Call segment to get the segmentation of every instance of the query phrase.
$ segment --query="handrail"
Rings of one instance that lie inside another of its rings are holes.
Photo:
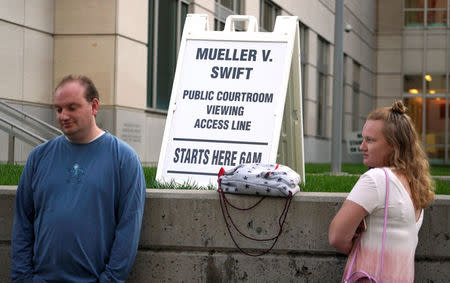
[[[20,138],[31,145],[35,146],[36,144],[37,143],[33,143],[25,137],[21,135],[17,135],[12,129],[14,128],[18,130],[22,133],[26,135],[30,136],[34,138],[40,142],[43,143],[47,141],[48,140],[44,138],[31,132],[24,128],[13,123],[8,120],[1,117],[0,116],[0,121],[5,123],[12,127],[13,128],[9,129],[0,125],[0,128],[9,133],[19,137]]]
[[[62,131],[55,127],[37,118],[18,109],[8,104],[1,100],[0,99],[0,104],[6,107],[27,117],[41,125],[59,134],[63,134]]]

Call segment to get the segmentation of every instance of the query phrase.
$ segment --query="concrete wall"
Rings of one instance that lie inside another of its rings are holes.
[[[246,256],[238,252],[230,238],[226,230],[216,191],[158,190],[147,190],[147,199],[138,255],[127,282],[298,282],[339,282],[341,277],[346,258],[338,253],[328,245],[327,232],[330,221],[339,208],[346,195],[339,193],[300,193],[294,198],[288,215],[283,233],[273,251],[267,255],[256,258]],[[424,223],[419,236],[419,243],[416,253],[416,282],[447,282],[450,277],[450,196],[438,196],[435,202],[425,213]],[[266,237],[275,233],[277,218],[283,209],[284,198],[267,198],[256,209],[246,213],[231,211],[235,221],[244,232],[257,237]],[[9,282],[11,228],[13,221],[13,214],[15,187],[0,187],[0,282]],[[240,207],[248,207],[259,198],[246,196],[231,196],[230,201]],[[260,249],[264,244],[252,244],[239,237],[238,242],[245,248]]]

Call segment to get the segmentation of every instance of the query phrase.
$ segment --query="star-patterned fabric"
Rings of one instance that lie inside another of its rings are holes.
[[[287,166],[276,164],[265,164],[253,163],[251,164],[242,164],[225,172],[223,175],[219,176],[221,187],[225,192],[240,194],[245,194],[267,196],[280,196],[284,197],[289,195],[289,193],[295,194],[300,191],[299,182],[300,184],[300,175]]]

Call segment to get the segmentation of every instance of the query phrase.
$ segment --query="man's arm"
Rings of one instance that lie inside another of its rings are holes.
[[[35,213],[33,197],[33,192],[31,187],[33,171],[32,153],[31,154],[22,173],[16,194],[15,203],[15,210],[12,237],[12,243],[11,252],[12,256],[11,273],[12,282],[27,282],[28,280],[32,281],[33,273],[33,266],[32,262],[33,258],[34,230],[34,215]]]
[[[120,196],[118,214],[118,221],[115,234],[115,239],[113,243],[109,259],[104,271],[100,275],[99,282],[125,282],[132,265],[136,256],[141,226],[145,200],[145,180],[142,167],[137,156],[135,155],[128,159],[128,161],[121,165],[121,181]]]

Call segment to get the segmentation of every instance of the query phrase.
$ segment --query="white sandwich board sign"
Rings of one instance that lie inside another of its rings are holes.
[[[221,167],[229,169],[242,163],[276,163],[287,91],[296,92],[294,116],[296,121],[290,122],[296,129],[296,134],[301,136],[300,140],[296,139],[295,151],[300,155],[301,166],[290,167],[299,172],[304,181],[303,142],[299,63],[299,41],[297,17],[277,17],[274,32],[257,32],[256,18],[249,16],[231,16],[227,19],[224,31],[209,31],[207,15],[188,14],[186,20],[179,52],[177,65],[157,172],[157,180],[164,182],[174,181],[178,183],[189,181],[205,186],[216,184],[217,175]],[[248,29],[244,32],[235,32],[235,23],[239,21],[247,21]],[[292,79],[292,66],[298,70]]]

